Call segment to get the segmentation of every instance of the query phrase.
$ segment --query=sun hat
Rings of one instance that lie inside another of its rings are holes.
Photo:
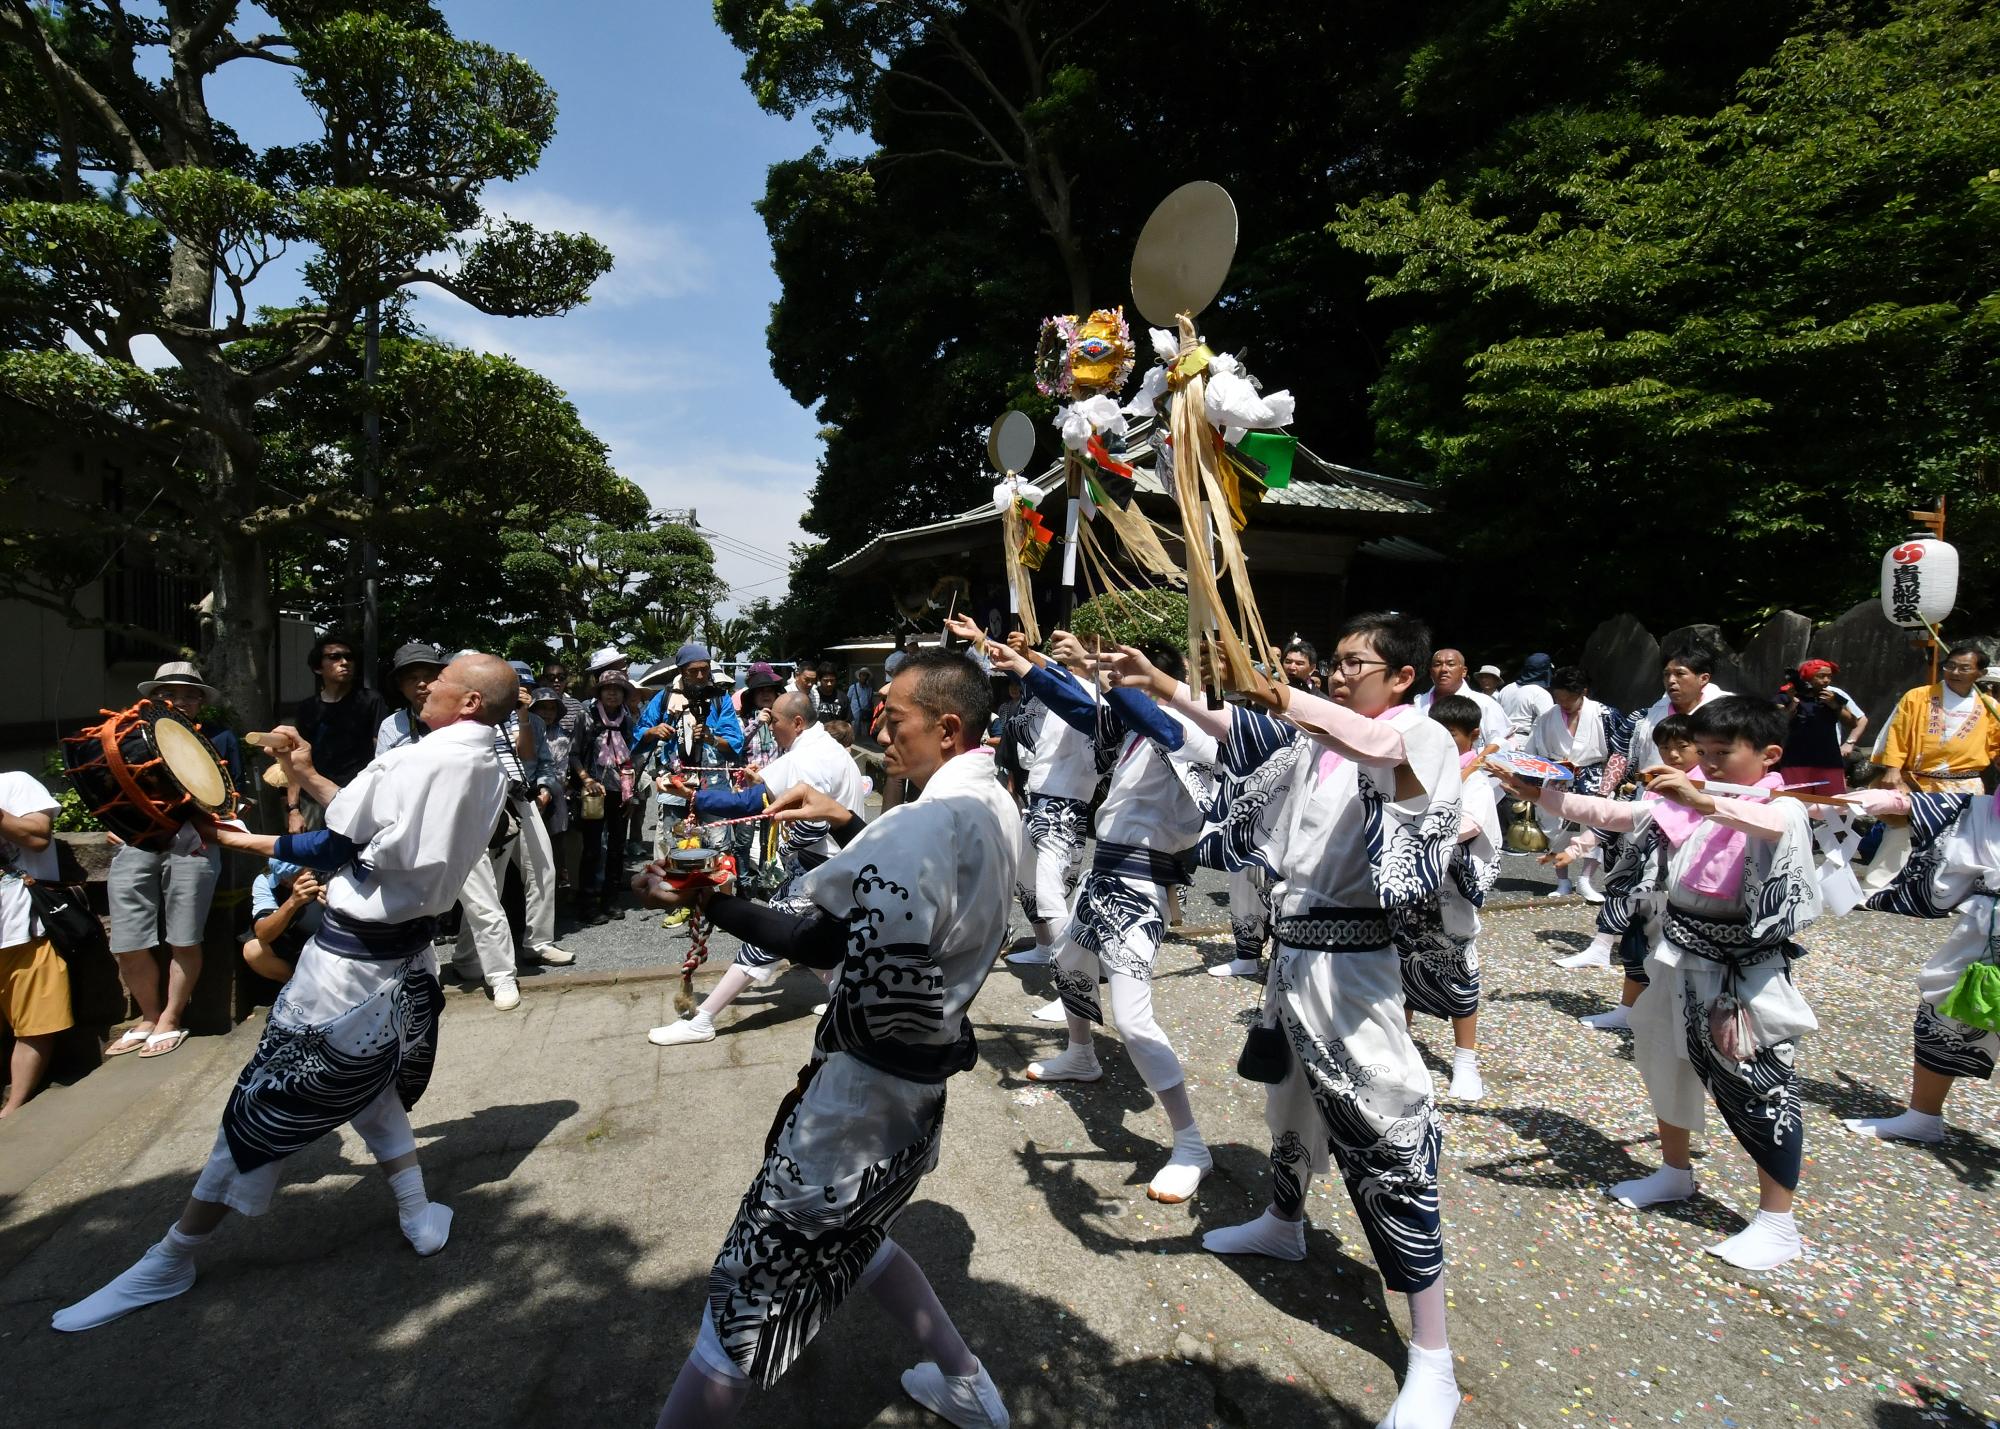
[[[137,689],[142,696],[151,696],[163,686],[193,687],[202,691],[206,700],[212,702],[219,697],[219,691],[203,679],[199,670],[193,663],[186,661],[170,661],[159,666],[153,678],[139,683]]]
[[[614,645],[607,645],[593,652],[589,658],[588,669],[590,674],[597,674],[613,665],[623,662],[629,664],[629,658]]]

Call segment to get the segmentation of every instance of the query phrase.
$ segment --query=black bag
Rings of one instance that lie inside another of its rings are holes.
[[[108,941],[102,923],[89,905],[82,886],[47,882],[31,878],[24,878],[34,917],[38,920],[46,937],[65,960],[99,951],[109,954]]]
[[[1290,1062],[1289,1050],[1281,1027],[1264,1025],[1261,1020],[1250,1029],[1237,1064],[1237,1073],[1246,1079],[1268,1084],[1277,1084],[1284,1080],[1289,1070]]]

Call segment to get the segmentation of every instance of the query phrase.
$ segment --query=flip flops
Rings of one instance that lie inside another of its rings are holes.
[[[141,1029],[135,1028],[128,1030],[106,1048],[104,1054],[107,1058],[125,1055],[139,1050],[146,1045],[152,1033],[152,1028]]]
[[[151,1058],[165,1055],[177,1049],[188,1036],[187,1029],[175,1029],[167,1032],[155,1032],[146,1038],[145,1047],[137,1054],[142,1058]]]

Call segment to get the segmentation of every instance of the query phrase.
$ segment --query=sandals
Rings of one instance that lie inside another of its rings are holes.
[[[107,1058],[125,1055],[139,1050],[146,1045],[153,1032],[152,1027],[129,1029],[107,1047],[104,1054]]]
[[[145,1047],[137,1054],[142,1058],[152,1058],[166,1055],[177,1049],[186,1039],[189,1034],[187,1030],[183,1028],[164,1032],[154,1032],[146,1038]]]

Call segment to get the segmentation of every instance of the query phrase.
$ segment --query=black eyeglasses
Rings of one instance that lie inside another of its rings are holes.
[[[352,663],[354,659],[353,652],[344,650],[329,650],[322,653],[322,663],[333,662]]]

